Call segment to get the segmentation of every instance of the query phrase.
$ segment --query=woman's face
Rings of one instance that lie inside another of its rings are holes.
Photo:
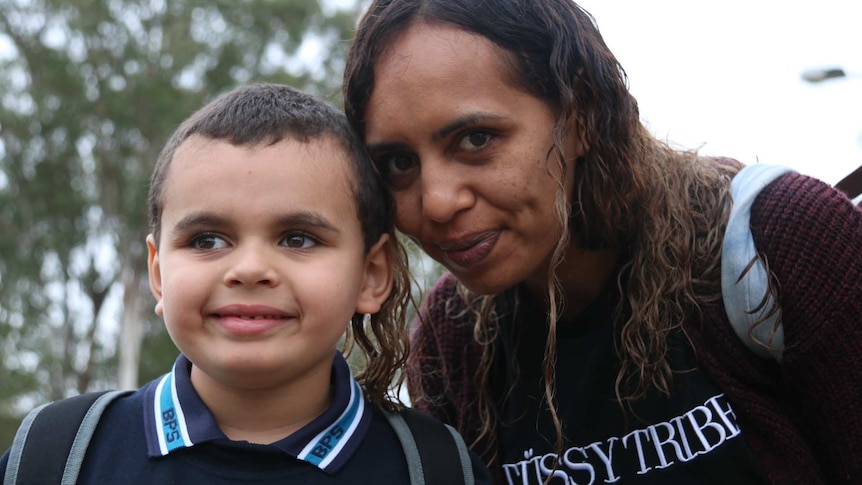
[[[452,272],[471,291],[492,295],[520,282],[546,285],[549,256],[561,233],[554,207],[559,175],[551,137],[557,116],[545,102],[516,86],[504,52],[483,37],[446,25],[417,23],[397,37],[376,63],[374,88],[365,113],[366,127],[365,137],[375,163],[382,169],[393,189],[396,203],[398,228],[419,243],[428,254]],[[583,152],[570,133],[563,146],[568,174],[564,182],[567,195],[571,193],[573,162]]]

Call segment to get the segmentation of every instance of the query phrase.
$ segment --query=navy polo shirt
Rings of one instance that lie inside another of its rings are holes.
[[[296,432],[285,438],[270,445],[297,459],[302,460],[330,473],[335,473],[347,462],[362,442],[369,428],[372,412],[364,397],[363,391],[353,377],[346,361],[340,352],[336,352],[333,361],[332,379],[333,397],[332,404],[324,413]],[[193,387],[190,378],[192,364],[182,353],[176,361],[171,372],[145,386],[144,417],[148,456],[153,457],[165,456],[175,451],[209,441],[228,439],[218,426],[214,417]]]
[[[292,435],[273,444],[261,444],[230,440],[219,430],[214,418],[190,384],[190,362],[183,355],[178,358],[171,372],[151,382],[135,392],[114,401],[103,414],[88,447],[78,481],[79,485],[118,483],[132,485],[161,483],[223,485],[281,483],[316,485],[379,484],[409,484],[407,464],[400,441],[383,413],[364,399],[362,391],[353,378],[346,362],[340,353],[335,353],[331,378],[334,402],[323,414]],[[488,485],[491,481],[489,474],[476,455],[470,453],[477,485]],[[0,476],[5,472],[7,453],[0,457]],[[66,459],[46,456],[46,460]]]

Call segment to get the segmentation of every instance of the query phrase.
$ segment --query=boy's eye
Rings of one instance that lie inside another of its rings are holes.
[[[195,237],[191,242],[191,246],[195,249],[204,250],[216,250],[225,248],[228,244],[223,238],[210,234],[206,234]]]
[[[308,249],[316,245],[317,241],[308,235],[306,234],[288,234],[283,240],[283,245],[290,248],[295,249]]]
[[[459,149],[469,151],[473,151],[484,147],[490,142],[492,135],[486,132],[478,131],[473,131],[464,135],[458,142]]]

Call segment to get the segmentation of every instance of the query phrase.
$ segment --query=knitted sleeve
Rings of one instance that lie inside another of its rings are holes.
[[[751,216],[752,233],[757,247],[776,276],[786,344],[781,371],[785,392],[800,423],[800,428],[829,483],[862,483],[862,211],[839,192],[822,182],[797,174],[785,175],[764,189],[754,203]]]
[[[482,349],[473,338],[473,321],[466,309],[457,291],[455,278],[447,272],[432,288],[422,303],[411,337],[411,356],[408,363],[407,376],[408,388],[414,408],[427,413],[453,426],[461,433],[468,445],[472,445],[482,425],[476,422],[475,407],[478,390],[474,378],[481,359]]]

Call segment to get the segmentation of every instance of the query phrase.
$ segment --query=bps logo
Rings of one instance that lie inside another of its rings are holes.
[[[174,408],[170,408],[162,412],[161,416],[164,436],[167,443],[172,443],[176,440],[180,439],[181,435],[179,429],[179,425]]]
[[[344,435],[345,431],[343,427],[339,426],[335,426],[325,435],[321,439],[311,451],[312,455],[321,459],[326,457],[326,456],[337,444]]]

